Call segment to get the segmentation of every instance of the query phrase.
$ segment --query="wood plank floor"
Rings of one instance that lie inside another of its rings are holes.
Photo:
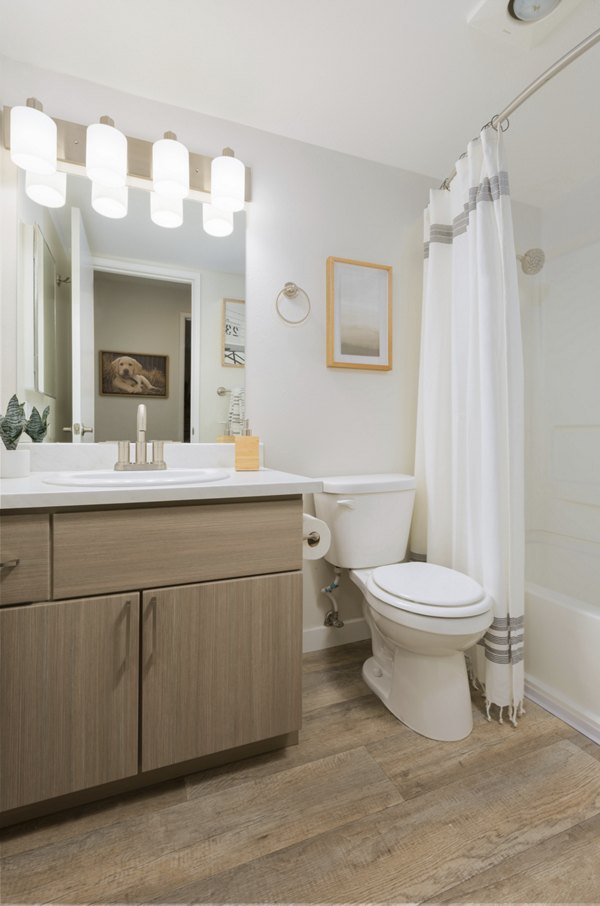
[[[364,686],[360,670],[369,648],[365,642],[304,656],[304,725],[298,746],[36,821],[1,832],[0,895],[1,903],[184,903],[346,903],[600,903],[600,748],[531,702],[518,727],[486,721],[479,702],[474,700],[474,731],[466,741],[441,744],[421,737],[401,725]]]

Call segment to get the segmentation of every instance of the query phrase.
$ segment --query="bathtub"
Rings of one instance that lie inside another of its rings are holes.
[[[525,675],[527,696],[596,742],[600,744],[600,545],[539,532],[529,534],[527,541],[525,619]]]

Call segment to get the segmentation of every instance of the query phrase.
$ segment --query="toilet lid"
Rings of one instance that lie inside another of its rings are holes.
[[[397,602],[401,608],[404,601],[444,608],[463,607],[476,604],[486,597],[483,589],[477,582],[460,572],[436,564],[416,562],[377,567],[373,572],[372,578],[376,587],[390,595],[403,600]]]

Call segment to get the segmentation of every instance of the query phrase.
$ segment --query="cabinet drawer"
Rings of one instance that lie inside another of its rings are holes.
[[[161,586],[176,585],[300,569],[302,565],[302,502],[299,498],[290,500],[207,504],[192,506],[134,509],[60,514],[54,515],[54,597],[68,597]]]
[[[50,596],[49,565],[50,538],[49,533],[49,517],[45,515],[16,515],[2,517],[0,521],[0,561],[3,565],[0,569],[0,604],[4,605],[47,600]]]

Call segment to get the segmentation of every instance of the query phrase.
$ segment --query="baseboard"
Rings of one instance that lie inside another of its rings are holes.
[[[346,620],[343,627],[339,628],[321,626],[304,629],[303,634],[303,653],[320,650],[370,638],[370,633],[366,622],[362,617]]]
[[[588,712],[579,709],[575,703],[558,695],[556,691],[535,680],[531,677],[526,676],[525,685],[525,693],[528,698],[571,726],[600,746],[600,721]]]

